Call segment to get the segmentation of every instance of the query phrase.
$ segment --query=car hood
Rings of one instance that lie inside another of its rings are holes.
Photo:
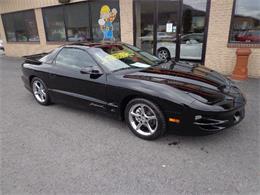
[[[226,98],[226,93],[225,88],[231,85],[229,80],[217,72],[207,68],[204,66],[191,63],[187,63],[179,62],[177,63],[173,62],[169,62],[157,66],[135,72],[130,73],[125,75],[125,78],[143,80],[150,82],[154,82],[159,83],[163,85],[167,85],[182,91],[197,100],[204,103],[211,104],[222,101]]]

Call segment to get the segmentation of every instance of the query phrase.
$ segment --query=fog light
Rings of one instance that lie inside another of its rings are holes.
[[[202,116],[200,115],[196,115],[195,118],[195,120],[198,120],[202,118]]]

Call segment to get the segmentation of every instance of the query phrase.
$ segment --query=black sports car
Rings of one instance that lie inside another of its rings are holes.
[[[242,120],[244,116],[245,98],[241,92],[232,81],[218,73],[203,66],[189,63],[169,61],[165,62],[152,55],[133,46],[122,43],[77,43],[60,47],[49,53],[35,55],[26,57],[22,67],[23,74],[22,79],[26,88],[32,92],[37,102],[43,105],[47,105],[53,102],[72,102],[84,107],[92,107],[96,109],[109,112],[117,116],[126,121],[132,132],[139,137],[145,139],[154,139],[160,136],[169,128],[185,130],[189,129],[194,132],[214,133],[236,124]]]

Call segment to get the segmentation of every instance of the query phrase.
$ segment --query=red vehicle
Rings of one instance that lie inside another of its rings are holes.
[[[245,42],[260,42],[260,30],[251,30],[249,31],[248,31],[242,34],[237,35],[236,40],[236,41]]]

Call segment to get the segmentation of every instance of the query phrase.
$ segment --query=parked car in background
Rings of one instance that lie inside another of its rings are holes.
[[[157,38],[158,42],[160,40],[174,40],[175,36],[175,35],[165,32],[157,32]],[[140,38],[142,42],[147,41],[153,41],[153,33],[151,32],[149,33],[145,36],[140,37]]]
[[[237,35],[236,37],[236,41],[245,42],[260,42],[260,30],[250,30],[246,31]]]
[[[239,123],[244,117],[245,98],[239,89],[232,81],[218,73],[203,66],[195,64],[171,61],[167,62],[162,61],[156,57],[131,45],[122,43],[76,43],[74,44],[62,46],[47,54],[43,54],[31,56],[27,56],[25,61],[22,65],[23,74],[22,79],[26,88],[31,91],[36,101],[42,105],[47,105],[53,102],[67,102],[78,105],[82,108],[93,108],[117,116],[126,121],[131,131],[137,136],[141,138],[150,140],[155,139],[163,135],[167,128],[179,129],[183,131],[188,129],[194,133],[199,132],[208,134],[218,132],[226,128]]]
[[[0,40],[0,50],[3,50],[4,52],[4,47],[3,42],[4,41]]]
[[[187,34],[182,36],[181,38],[180,53],[180,57],[181,59],[190,60],[201,60],[202,55],[203,37],[204,37],[203,33],[190,33],[192,34]],[[161,60],[165,60],[176,57],[175,56],[176,46],[176,39],[172,40],[174,41],[159,41],[157,44],[157,55]]]

